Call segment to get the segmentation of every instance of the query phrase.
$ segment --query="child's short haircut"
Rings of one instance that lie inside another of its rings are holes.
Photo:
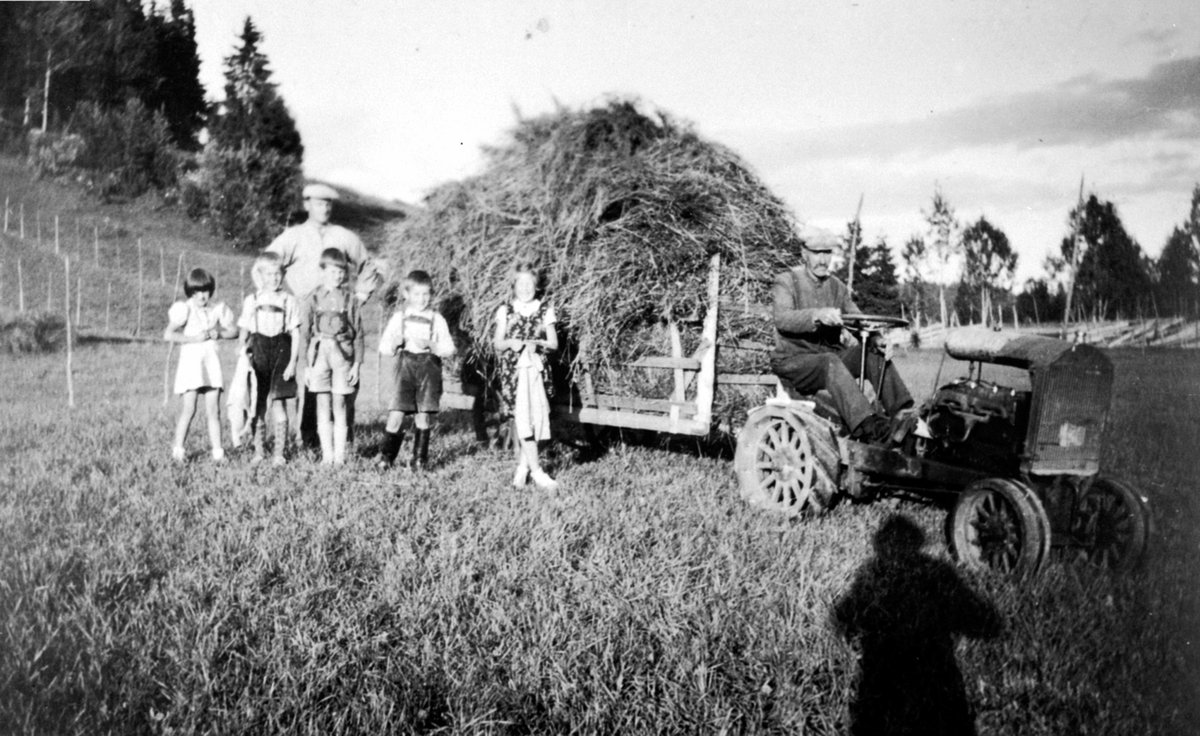
[[[341,249],[331,247],[324,250],[321,255],[320,260],[320,268],[324,269],[329,266],[335,266],[344,270],[348,270],[348,262],[345,254]]]
[[[271,251],[262,251],[256,256],[253,268],[256,270],[263,266],[270,265],[278,267],[281,271],[284,270],[283,259],[278,253]]]
[[[200,268],[195,268],[189,272],[184,282],[184,295],[190,298],[194,293],[201,292],[206,292],[211,295],[215,291],[216,283],[214,277],[204,269]]]
[[[527,260],[519,260],[514,263],[510,273],[511,279],[515,281],[516,276],[523,273],[530,273],[534,278],[535,284],[539,289],[542,284],[542,275],[538,266],[535,262]]]
[[[422,270],[413,270],[408,273],[405,279],[405,286],[423,286],[432,287],[432,279],[426,271]]]

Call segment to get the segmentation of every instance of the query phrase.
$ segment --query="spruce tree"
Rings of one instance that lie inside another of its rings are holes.
[[[215,232],[243,248],[254,249],[264,246],[288,220],[298,199],[303,182],[301,165],[303,146],[294,122],[270,77],[269,61],[259,48],[262,36],[247,16],[238,49],[225,60],[225,98],[209,116],[211,138],[200,159],[200,175],[189,180],[184,192],[184,201],[190,215],[204,217]]]
[[[143,94],[143,99],[151,110],[161,110],[168,122],[172,138],[177,146],[185,150],[195,150],[197,146],[197,135],[203,126],[206,109],[205,90],[199,80],[200,63],[195,36],[195,27],[192,12],[182,0],[171,0],[168,11],[160,13],[152,10],[149,21],[152,38],[155,75],[155,84]]]
[[[249,145],[265,150],[270,150],[302,160],[303,148],[300,135],[284,102],[277,92],[277,85],[270,80],[272,74],[267,57],[258,49],[263,37],[248,16],[240,38],[241,44],[231,56],[225,58],[225,98],[212,131],[215,140],[220,146],[230,148]]]

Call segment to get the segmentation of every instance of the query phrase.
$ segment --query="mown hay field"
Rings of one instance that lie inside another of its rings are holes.
[[[847,726],[861,664],[859,643],[847,641],[834,613],[873,559],[872,535],[896,514],[912,520],[924,533],[926,563],[947,563],[940,508],[904,501],[840,505],[823,518],[793,521],[752,511],[739,500],[728,459],[681,448],[616,443],[593,455],[561,446],[550,453],[563,489],[556,497],[510,488],[510,457],[478,446],[465,418],[445,414],[433,442],[433,470],[421,476],[378,475],[363,456],[344,469],[327,470],[302,457],[280,470],[250,467],[244,456],[218,467],[207,461],[197,426],[188,442],[197,459],[182,468],[168,461],[175,406],[162,407],[163,345],[92,343],[75,352],[77,409],[65,409],[63,355],[0,355],[7,381],[0,406],[0,733],[841,733]],[[1001,631],[986,638],[953,638],[954,661],[981,734],[1186,734],[1200,722],[1196,569],[1200,566],[1200,357],[1193,351],[1110,351],[1118,373],[1105,470],[1139,485],[1153,500],[1157,530],[1149,562],[1135,575],[1117,579],[1059,561],[1037,580],[1019,582],[955,571],[955,577],[998,617]],[[359,408],[360,451],[368,454],[380,428],[374,361],[369,361]],[[929,351],[909,353],[896,361],[920,397],[931,389],[941,356]],[[944,619],[935,590],[902,606],[900,625]],[[941,380],[960,374],[963,366],[947,360]],[[891,677],[915,676],[901,664]]]

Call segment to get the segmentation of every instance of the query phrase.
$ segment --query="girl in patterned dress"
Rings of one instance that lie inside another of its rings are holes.
[[[556,317],[552,306],[537,298],[538,277],[534,265],[520,262],[513,270],[514,298],[512,302],[501,306],[497,311],[494,345],[498,355],[498,367],[504,404],[513,421],[513,428],[519,441],[517,468],[513,478],[513,485],[521,489],[530,478],[540,489],[552,491],[557,489],[558,483],[541,469],[538,454],[538,442],[550,438],[549,413],[549,397],[552,392],[551,378],[543,357],[545,353],[557,350]]]
[[[185,459],[184,442],[196,409],[198,395],[204,393],[208,429],[213,459],[219,462],[225,459],[221,439],[219,402],[223,381],[216,340],[236,338],[238,333],[233,313],[224,302],[210,303],[216,286],[214,277],[203,269],[197,268],[188,273],[183,289],[188,300],[174,303],[168,311],[169,324],[164,333],[164,340],[180,344],[178,367],[175,382],[175,393],[181,395],[183,400],[182,410],[176,428],[171,456],[179,463]]]

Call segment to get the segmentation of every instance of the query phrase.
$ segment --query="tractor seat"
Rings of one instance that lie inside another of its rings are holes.
[[[841,426],[842,422],[833,401],[832,396],[829,391],[822,389],[813,394],[804,394],[797,390],[792,382],[785,378],[776,375],[777,383],[776,397],[783,399],[812,401],[815,405],[815,413],[831,421],[835,424]]]

